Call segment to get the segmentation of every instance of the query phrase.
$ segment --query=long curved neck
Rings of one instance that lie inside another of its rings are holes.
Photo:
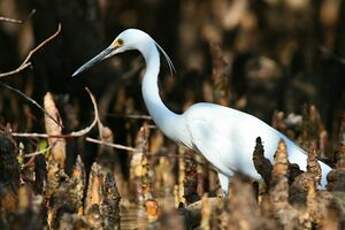
[[[164,104],[159,94],[158,80],[158,76],[160,69],[160,56],[154,41],[149,41],[144,50],[140,50],[145,59],[146,65],[146,71],[143,79],[142,86],[142,92],[145,103],[148,110],[152,118],[158,127],[162,130],[164,134],[173,139],[177,140],[176,132],[172,127],[175,122],[177,122],[179,115],[174,113],[167,108]]]

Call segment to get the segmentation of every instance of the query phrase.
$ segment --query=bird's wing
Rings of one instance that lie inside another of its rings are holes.
[[[307,156],[303,150],[284,135],[271,127],[264,122],[257,118],[248,114],[230,108],[207,103],[199,103],[189,108],[184,114],[186,120],[187,128],[191,137],[193,146],[220,171],[224,174],[229,176],[235,171],[240,171],[247,175],[257,179],[261,178],[257,172],[256,172],[252,158],[255,145],[256,138],[260,136],[263,142],[265,155],[273,164],[273,160],[280,138],[285,141],[287,148],[289,161],[292,163],[297,163],[302,170],[306,170],[307,160]],[[331,169],[329,166],[319,161],[322,169],[322,179],[321,183],[324,187],[326,183],[326,176]]]
[[[254,149],[256,136],[250,135],[243,135],[251,132],[252,127],[251,120],[246,121],[246,118],[239,116],[238,111],[229,108],[206,103],[200,103],[193,106],[188,110],[186,111],[185,116],[187,127],[192,139],[193,146],[211,163],[220,171],[224,174],[229,176],[235,171],[241,171],[254,178],[259,178],[252,161],[252,153]]]
[[[230,141],[225,141],[223,136],[216,132],[215,127],[210,127],[209,122],[203,119],[192,119],[187,121],[187,126],[192,139],[193,148],[197,150],[214,166],[223,173],[227,175],[230,175],[233,168],[232,161],[229,160],[225,161],[226,151],[229,147]]]

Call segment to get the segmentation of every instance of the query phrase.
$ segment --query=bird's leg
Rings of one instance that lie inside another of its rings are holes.
[[[229,177],[219,172],[218,171],[218,176],[221,188],[223,190],[224,194],[227,194],[228,192],[229,181]]]

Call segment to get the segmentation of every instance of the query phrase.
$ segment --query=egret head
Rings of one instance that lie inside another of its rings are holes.
[[[157,48],[162,52],[168,63],[169,67],[171,73],[175,72],[175,69],[170,59],[164,50],[146,33],[138,29],[127,29],[119,34],[109,46],[93,58],[87,62],[74,72],[72,76],[75,76],[82,72],[91,67],[95,64],[99,62],[117,54],[122,53],[129,50],[139,50],[143,54],[147,54],[153,48],[159,47]]]
[[[137,50],[142,51],[147,45],[146,43],[151,40],[153,41],[151,37],[146,33],[140,30],[136,29],[127,29],[119,34],[109,46],[93,58],[87,62],[74,72],[72,76],[75,76],[96,64],[97,63],[108,58],[117,54],[122,53],[129,50]]]

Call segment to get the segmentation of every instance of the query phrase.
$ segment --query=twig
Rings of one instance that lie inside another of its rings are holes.
[[[22,71],[28,67],[31,66],[31,62],[27,62],[29,63],[22,63],[17,69],[3,73],[0,73],[0,78],[6,77],[12,75],[14,75]]]
[[[22,20],[10,18],[8,17],[0,16],[0,20],[1,22],[5,22],[17,24],[22,24],[23,22]]]
[[[95,118],[95,122],[96,122],[98,126],[98,130],[99,136],[102,140],[103,142],[103,127],[104,127],[101,121],[99,116],[99,112],[97,107],[97,103],[96,106],[94,108]],[[88,89],[86,87],[86,90],[90,93]]]
[[[92,138],[88,137],[87,136],[86,141],[93,143],[100,144],[100,145],[104,145],[118,149],[130,151],[133,152],[138,150],[136,149],[135,148],[122,145],[111,143],[100,140],[99,140]]]
[[[74,138],[83,136],[90,132],[91,130],[96,124],[99,119],[97,109],[97,104],[95,99],[93,95],[88,88],[85,88],[89,95],[91,99],[94,108],[95,114],[94,112],[95,116],[93,122],[88,126],[85,128],[81,130],[72,132],[68,134],[56,135],[49,135],[45,133],[14,133],[16,132],[11,133],[12,136],[17,137],[39,138],[52,138],[50,137],[57,138]]]
[[[35,138],[47,138],[51,137],[58,138],[67,138],[63,135],[56,136],[54,135],[49,135],[45,133],[21,133],[13,132],[10,134],[14,137],[18,137]]]
[[[33,15],[36,13],[36,9],[32,9],[30,13],[25,20],[21,20],[8,17],[2,16],[0,16],[0,21],[3,22],[18,24],[22,24],[26,21],[30,19],[32,16]]]
[[[55,145],[56,143],[55,141],[53,144],[48,146],[47,148],[37,151],[30,153],[24,155],[24,158],[28,158],[36,156],[44,153],[51,150]]]
[[[61,124],[53,117],[41,106],[34,100],[19,90],[14,88],[9,85],[6,84],[2,82],[0,82],[0,85],[20,95],[30,102],[45,114],[51,119],[58,125],[63,128]]]
[[[95,126],[99,119],[98,108],[97,109],[97,104],[96,100],[94,96],[88,88],[86,87],[85,89],[88,93],[91,99],[95,113],[95,116],[93,122],[87,127],[81,130],[70,133],[69,136],[74,137],[78,137],[86,135],[87,133],[91,131],[91,129]]]
[[[24,22],[29,20],[36,12],[36,9],[32,9],[30,13],[24,21]]]
[[[129,114],[128,115],[124,114],[116,114],[106,113],[105,116],[112,117],[121,117],[133,119],[139,119],[148,120],[152,120],[151,116],[147,115],[143,115]]]
[[[29,62],[29,61],[34,53],[35,54],[38,51],[44,46],[56,37],[60,33],[61,29],[61,25],[59,22],[57,31],[52,35],[43,41],[38,45],[30,51],[20,66],[13,70],[8,72],[0,73],[0,78],[1,78],[16,74],[22,71],[28,67],[31,66],[31,62]]]
[[[138,150],[135,148],[122,145],[118,144],[111,143],[104,141],[96,139],[90,137],[86,137],[86,141],[97,144],[101,145],[105,145],[116,149],[118,149],[134,152]],[[183,156],[183,157],[176,154],[159,153],[151,156],[154,158],[158,158],[165,157],[180,159],[180,158],[185,159],[193,160],[194,161],[198,164],[203,165],[208,164],[195,159],[191,157],[185,156]],[[209,165],[210,169],[217,171],[212,165]]]

